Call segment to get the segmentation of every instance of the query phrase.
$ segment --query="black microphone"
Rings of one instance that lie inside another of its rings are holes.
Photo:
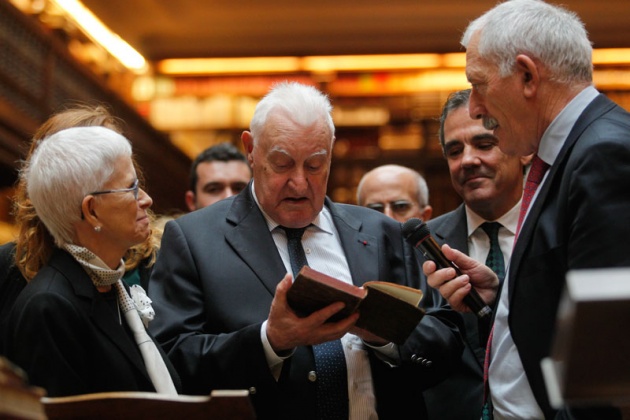
[[[441,250],[440,247],[432,236],[428,226],[421,220],[417,218],[411,218],[404,223],[402,227],[402,232],[404,237],[414,248],[418,248],[427,259],[434,261],[436,265],[439,269],[451,267],[454,268],[458,276],[462,274],[458,267],[454,263],[447,259]],[[464,303],[476,314],[478,318],[485,318],[492,315],[492,310],[481,298],[473,286],[468,294],[464,298]]]

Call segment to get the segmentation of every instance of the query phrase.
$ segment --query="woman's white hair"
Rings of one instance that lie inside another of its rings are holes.
[[[327,96],[312,86],[305,85],[295,82],[283,82],[273,86],[269,93],[257,104],[254,114],[250,123],[250,131],[255,142],[264,132],[266,124],[272,112],[284,111],[283,115],[301,126],[308,126],[318,121],[323,120],[329,130],[332,144],[334,137],[334,126],[331,114],[332,106]]]
[[[82,217],[81,205],[84,197],[90,193],[101,189],[113,174],[117,161],[124,157],[131,157],[132,153],[131,145],[126,138],[114,131],[103,127],[76,127],[60,131],[43,140],[25,165],[22,175],[26,181],[28,195],[39,217],[52,235],[58,247],[72,242],[74,234],[74,226]]]
[[[551,71],[551,79],[559,83],[592,82],[592,47],[583,23],[576,14],[562,7],[548,4],[539,0],[510,0],[498,5],[469,24],[461,40],[461,44],[466,48],[475,33],[479,32],[478,52],[481,57],[498,65],[501,78],[513,74],[516,55],[523,54],[538,60]]]

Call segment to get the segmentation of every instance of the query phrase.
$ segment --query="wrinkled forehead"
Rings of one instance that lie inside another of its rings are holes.
[[[315,154],[330,153],[333,141],[331,133],[324,121],[320,120],[314,120],[305,124],[297,122],[289,118],[285,118],[281,115],[277,115],[270,119],[259,141],[259,145],[269,153],[273,151],[284,153],[291,155],[297,152]]]

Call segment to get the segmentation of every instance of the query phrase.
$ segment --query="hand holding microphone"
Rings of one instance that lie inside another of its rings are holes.
[[[432,236],[428,227],[422,220],[413,217],[403,224],[402,231],[404,237],[414,248],[418,248],[427,259],[434,261],[438,269],[451,267],[455,270],[458,276],[463,274],[454,263],[447,259],[441,250],[440,247]],[[481,298],[473,286],[470,291],[464,298],[464,303],[480,318],[486,318],[492,316],[492,310]]]

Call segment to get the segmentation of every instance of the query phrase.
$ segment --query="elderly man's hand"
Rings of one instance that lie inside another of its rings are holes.
[[[432,261],[426,261],[423,265],[423,270],[428,280],[428,284],[439,291],[442,296],[446,299],[453,309],[462,312],[470,312],[470,308],[463,302],[464,297],[468,295],[473,285],[484,302],[489,304],[495,301],[499,283],[498,277],[490,268],[459,251],[451,248],[447,245],[443,245],[442,250],[446,258],[455,263],[463,274],[457,277],[455,269],[451,268],[447,268],[436,270],[436,264]]]
[[[272,303],[266,327],[266,331],[269,342],[276,353],[292,349],[301,345],[313,345],[341,338],[345,334],[353,327],[359,316],[358,312],[337,322],[326,323],[325,321],[344,307],[344,303],[338,302],[330,305],[303,318],[297,316],[288,304],[286,297],[287,292],[292,284],[292,276],[288,273],[277,286],[275,296]]]

